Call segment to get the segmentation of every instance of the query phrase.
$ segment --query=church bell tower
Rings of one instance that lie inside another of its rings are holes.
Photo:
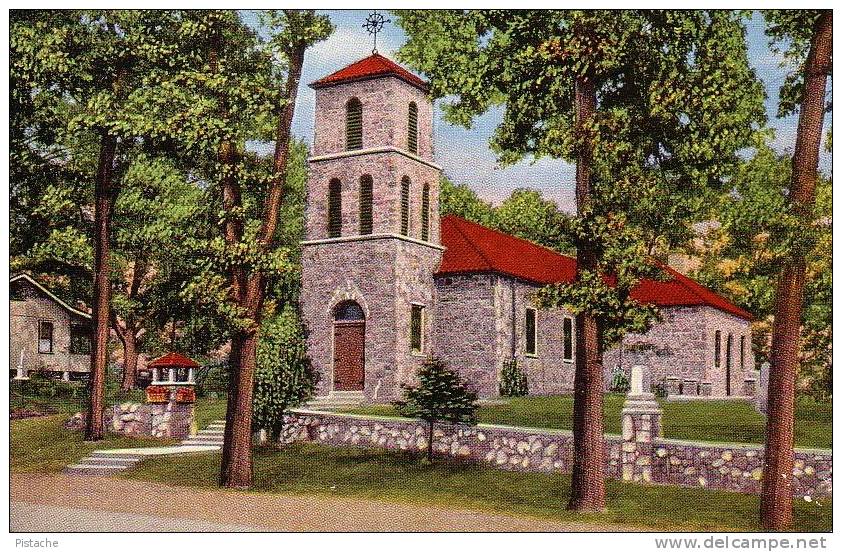
[[[309,85],[316,91],[314,144],[309,162],[306,208],[306,237],[302,245],[302,314],[308,333],[308,354],[320,378],[316,395],[354,401],[385,402],[400,396],[400,384],[411,380],[425,357],[431,355],[435,306],[433,275],[441,261],[440,229],[438,205],[440,168],[433,163],[432,129],[433,113],[426,82],[377,52]]]

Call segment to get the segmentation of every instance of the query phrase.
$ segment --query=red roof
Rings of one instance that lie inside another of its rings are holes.
[[[339,70],[310,84],[312,88],[318,88],[367,79],[388,76],[395,76],[421,89],[426,92],[428,88],[427,82],[380,54],[375,53],[370,56],[353,63]]]
[[[576,270],[576,260],[523,239],[500,232],[452,215],[446,215],[441,222],[441,240],[446,249],[437,275],[482,272],[500,273],[538,284],[569,283],[574,282]],[[753,319],[752,315],[724,298],[671,268],[658,263],[665,273],[666,281],[643,279],[632,291],[631,297],[643,303],[653,303],[659,306],[709,306],[748,320]]]
[[[147,367],[172,367],[197,368],[201,366],[195,361],[187,357],[177,353],[170,352],[148,363]]]

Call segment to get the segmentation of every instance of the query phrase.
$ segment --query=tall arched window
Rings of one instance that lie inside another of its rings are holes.
[[[425,183],[423,187],[422,196],[422,212],[421,214],[422,218],[421,238],[424,242],[429,240],[429,224],[430,188],[429,183]]]
[[[337,179],[332,179],[329,184],[328,203],[328,237],[332,238],[341,236],[342,218],[341,193],[341,182]]]
[[[413,153],[418,154],[418,109],[415,102],[410,102],[408,109],[408,150]]]
[[[351,98],[346,105],[346,150],[362,149],[362,104],[358,98]]]
[[[410,220],[410,180],[408,176],[403,176],[401,183],[401,234],[405,236],[409,236]]]
[[[359,197],[360,201],[359,210],[359,234],[364,235],[371,234],[373,229],[373,178],[369,175],[363,175],[360,180],[360,192]]]

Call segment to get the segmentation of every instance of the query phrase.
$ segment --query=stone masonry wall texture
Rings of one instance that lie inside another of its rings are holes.
[[[763,446],[731,443],[714,444],[653,438],[650,446],[643,447],[632,430],[627,436],[606,435],[607,462],[604,470],[607,477],[641,482],[727,490],[745,493],[759,493],[762,473]],[[572,466],[572,431],[485,425],[470,426],[441,424],[434,427],[433,449],[435,453],[487,464],[501,469],[524,471],[570,473]],[[371,447],[414,452],[426,451],[426,424],[419,420],[365,416],[301,410],[295,410],[286,416],[280,443],[306,441],[335,446]],[[793,476],[793,491],[795,496],[823,497],[832,495],[832,451],[797,449]]]

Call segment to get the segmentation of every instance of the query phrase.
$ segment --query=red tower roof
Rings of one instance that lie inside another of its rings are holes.
[[[166,367],[197,368],[201,366],[195,361],[178,353],[170,352],[148,363],[147,367]]]
[[[542,285],[573,282],[576,274],[576,260],[523,239],[494,230],[452,215],[446,215],[441,222],[441,243],[446,247],[437,276],[462,273],[491,272],[499,273]],[[719,295],[667,266],[658,264],[668,278],[664,281],[644,279],[633,289],[631,297],[643,303],[652,303],[658,306],[709,306],[748,320],[753,319],[752,315]]]
[[[310,84],[312,88],[320,88],[350,82],[386,76],[395,76],[427,92],[428,88],[427,82],[380,54],[375,53],[370,56],[353,63],[339,70]]]

